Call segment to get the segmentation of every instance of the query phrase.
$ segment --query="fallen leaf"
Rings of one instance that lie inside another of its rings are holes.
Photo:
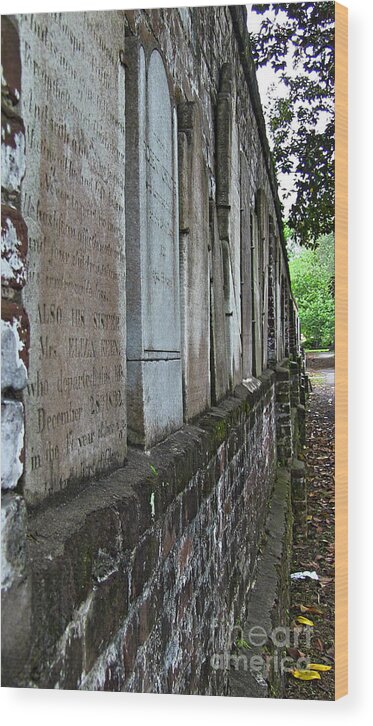
[[[307,612],[313,613],[322,616],[323,614],[323,612],[317,608],[313,606],[306,606],[302,604],[300,604],[299,607],[300,611],[304,613]]]
[[[314,626],[314,624],[312,621],[307,618],[303,616],[298,616],[296,619],[298,623],[309,626]]]
[[[323,664],[315,663],[313,663],[308,665],[308,669],[316,671],[327,671],[331,670],[331,666]]]
[[[324,644],[321,638],[314,638],[312,642],[315,648],[321,652],[325,651],[324,650]]]
[[[314,671],[307,669],[303,670],[293,670],[292,673],[293,677],[294,677],[301,680],[307,681],[316,679],[320,679],[320,674],[316,671]]]

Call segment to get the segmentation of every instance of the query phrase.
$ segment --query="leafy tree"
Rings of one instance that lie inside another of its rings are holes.
[[[306,346],[314,348],[325,347],[334,347],[335,304],[334,297],[334,238],[332,234],[318,239],[318,245],[315,249],[301,247],[293,244],[289,246],[289,264],[292,288],[298,307],[302,332],[306,339]]]
[[[295,194],[295,200],[291,206],[287,223],[298,241],[304,246],[314,246],[320,236],[332,232],[334,228],[334,85],[335,63],[334,24],[334,2],[306,2],[302,3],[282,3],[270,5],[252,5],[253,11],[263,16],[258,33],[251,34],[251,42],[254,59],[258,68],[269,65],[279,76],[281,83],[272,89],[266,111],[276,171],[289,176],[288,190],[285,197]]]

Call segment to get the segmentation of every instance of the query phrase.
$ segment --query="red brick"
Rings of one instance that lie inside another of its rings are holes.
[[[20,47],[19,34],[17,29],[11,20],[6,16],[2,16],[1,23],[1,37],[2,59],[3,74],[6,82],[6,90],[13,105],[17,104],[19,100],[21,91],[21,70]]]

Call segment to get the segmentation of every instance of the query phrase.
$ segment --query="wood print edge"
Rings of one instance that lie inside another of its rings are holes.
[[[336,493],[336,515],[335,624],[335,700],[348,693],[348,8],[335,2],[335,41],[336,49],[335,98],[335,141],[336,145],[335,168],[336,201],[335,206],[335,301],[336,305],[335,392],[336,396],[335,413],[336,432],[335,437],[336,460],[335,471]]]

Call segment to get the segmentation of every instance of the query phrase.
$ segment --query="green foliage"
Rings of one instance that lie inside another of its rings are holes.
[[[320,239],[317,247],[313,249],[290,247],[290,255],[289,264],[293,294],[297,302],[301,324],[302,333],[306,340],[305,345],[310,348],[317,348],[334,347],[335,306],[334,301],[334,238],[332,234]]]
[[[291,238],[292,234],[292,233],[288,225],[286,224],[284,224],[283,231],[285,242],[286,242]]]
[[[290,208],[288,224],[298,242],[306,246],[315,246],[319,237],[333,231],[334,219],[334,77],[335,71],[334,16],[334,2],[303,2],[299,3],[281,3],[274,5],[252,5],[253,11],[263,16],[259,32],[250,35],[253,54],[257,67],[270,66],[278,75],[280,82],[269,91],[269,102],[265,109],[273,148],[273,155],[276,171],[288,176],[289,182],[284,199],[295,193],[295,200]]]

